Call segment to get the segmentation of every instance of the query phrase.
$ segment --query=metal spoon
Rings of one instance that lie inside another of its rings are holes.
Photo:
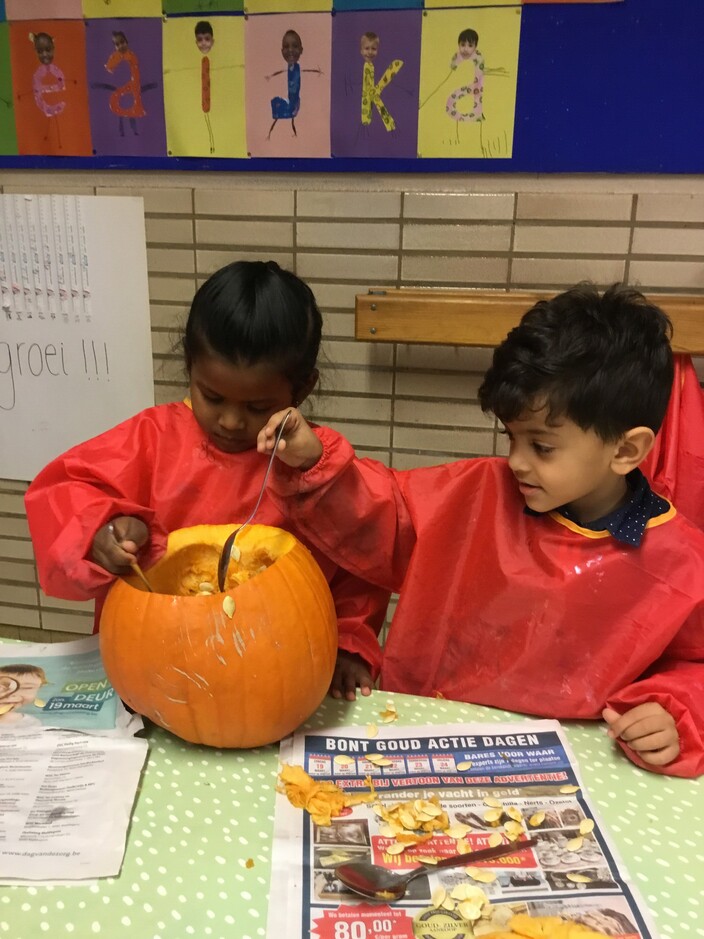
[[[472,866],[475,861],[487,860],[519,852],[532,847],[539,843],[534,839],[511,843],[507,843],[491,848],[483,849],[463,855],[457,855],[443,859],[432,865],[425,864],[407,873],[400,874],[366,861],[353,862],[342,864],[335,868],[336,877],[351,890],[368,898],[380,901],[396,901],[403,898],[410,881],[422,875],[426,875],[441,868],[460,866]]]
[[[218,588],[221,593],[224,589],[226,576],[232,554],[232,550],[237,536],[246,525],[250,524],[258,509],[262,499],[273,462],[287,421],[294,409],[289,409],[279,425],[274,443],[256,504],[249,516],[242,524],[229,535],[223,546],[218,565]]]

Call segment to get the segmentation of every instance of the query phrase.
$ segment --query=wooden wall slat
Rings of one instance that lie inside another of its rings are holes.
[[[553,296],[555,292],[535,291],[496,292],[431,289],[391,289],[356,295],[355,308],[355,335],[358,340],[389,342],[459,345],[490,347],[498,345],[526,311],[539,299]],[[648,297],[665,311],[673,322],[673,351],[704,355],[704,295],[685,295],[663,294]]]

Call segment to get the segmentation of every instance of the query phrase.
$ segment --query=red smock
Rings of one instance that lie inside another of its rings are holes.
[[[42,470],[29,487],[25,501],[41,587],[47,594],[70,600],[96,599],[96,625],[103,600],[115,576],[88,559],[97,529],[119,515],[142,518],[150,530],[150,541],[139,558],[147,569],[164,552],[169,531],[200,524],[236,524],[246,518],[254,508],[267,462],[255,449],[227,455],[211,446],[185,402],[152,407],[106,432],[69,450]],[[359,580],[333,563],[303,535],[265,493],[255,521],[292,531],[311,550],[330,585],[338,617],[339,647],[362,656],[377,674],[381,656],[377,636],[388,606],[389,592]]]
[[[368,460],[357,460],[345,439],[327,429],[323,432],[324,453],[316,466],[303,474],[277,463],[269,485],[294,522],[330,557],[361,576],[401,594],[384,650],[380,680],[384,689],[467,701],[552,718],[600,718],[605,704],[621,713],[643,702],[658,701],[676,720],[682,750],[677,760],[657,771],[690,777],[704,771],[704,533],[672,508],[649,522],[640,547],[626,546],[607,533],[583,529],[557,513],[529,516],[505,459],[485,458],[402,472]],[[636,764],[644,765],[633,751],[626,751]]]
[[[672,391],[666,415],[652,449],[640,468],[650,481],[654,490],[663,495],[675,504],[680,512],[704,530],[704,395],[690,357],[682,354],[675,356],[675,372]]]

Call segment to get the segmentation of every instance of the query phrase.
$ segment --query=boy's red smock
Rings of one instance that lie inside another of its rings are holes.
[[[368,460],[356,460],[349,444],[333,431],[323,430],[324,452],[318,464],[303,475],[278,464],[271,485],[293,519],[325,553],[359,575],[401,594],[384,652],[381,676],[384,689],[431,696],[436,695],[555,718],[599,718],[606,703],[621,712],[644,701],[659,701],[676,719],[682,749],[679,758],[661,771],[691,777],[704,771],[704,533],[673,509],[650,522],[640,547],[626,546],[605,533],[584,530],[556,514],[529,516],[506,461],[489,457],[400,473]]]
[[[675,371],[672,390],[665,418],[655,440],[655,444],[640,468],[649,479],[654,490],[671,500],[684,515],[704,530],[704,395],[690,357],[680,354],[675,356]]]
[[[212,448],[185,402],[149,408],[107,432],[68,451],[42,470],[27,490],[25,501],[42,590],[51,595],[71,600],[97,599],[96,623],[100,607],[114,576],[88,559],[97,530],[118,515],[139,516],[150,528],[150,542],[141,557],[146,568],[164,552],[169,531],[200,524],[238,524],[254,509],[267,461],[255,449],[231,455]],[[376,637],[385,616],[389,592],[364,582],[343,570],[312,545],[265,492],[255,521],[289,530],[310,548],[330,585],[338,617],[340,648],[362,655],[377,674],[381,655]]]

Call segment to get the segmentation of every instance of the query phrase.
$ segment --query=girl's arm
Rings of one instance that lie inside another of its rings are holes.
[[[348,442],[333,430],[323,427],[313,431],[298,411],[294,411],[281,442],[269,485],[270,494],[279,507],[322,552],[340,566],[360,577],[387,590],[399,591],[416,541],[414,524],[396,472],[372,460],[358,460]],[[258,447],[262,453],[270,451],[276,429],[286,412],[280,412],[272,416],[259,436]]]
[[[94,561],[94,544],[97,534],[114,519],[129,518],[140,520],[150,532],[150,553],[164,548],[167,535],[156,526],[154,512],[151,506],[151,488],[158,428],[146,411],[109,431],[70,450],[50,463],[34,480],[26,493],[25,502],[41,587],[47,594],[73,600],[85,600],[103,595],[116,576]],[[120,537],[125,523],[121,522],[116,534]]]

